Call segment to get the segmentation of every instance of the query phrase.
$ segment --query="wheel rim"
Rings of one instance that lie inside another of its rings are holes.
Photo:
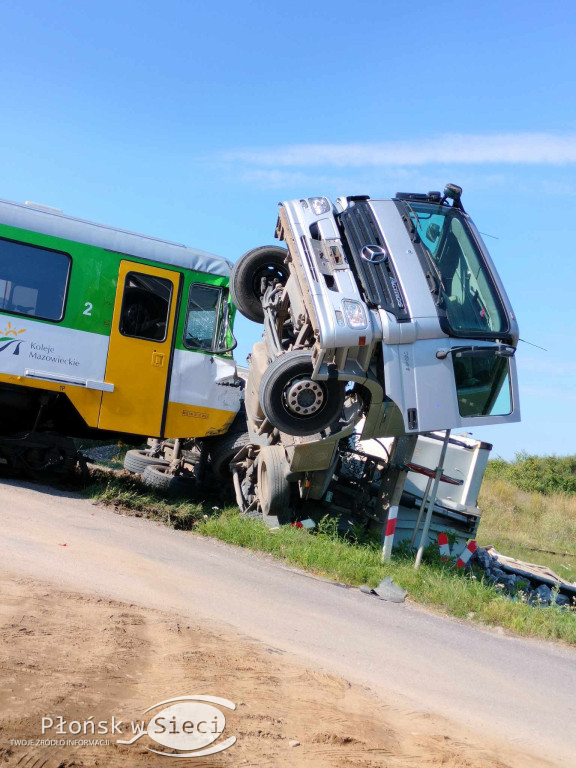
[[[294,417],[305,420],[318,414],[325,408],[327,401],[327,392],[323,383],[311,379],[310,376],[304,376],[300,375],[292,379],[285,385],[282,396],[284,410],[293,418]]]
[[[262,280],[266,279],[267,284],[277,280],[283,284],[286,282],[288,274],[286,269],[276,263],[270,263],[262,266],[255,270],[252,282],[253,291],[256,296],[263,296],[262,285]]]
[[[285,396],[285,404],[287,409],[291,414],[304,417],[314,415],[322,409],[325,401],[325,392],[318,382],[314,381],[308,377],[300,377],[292,381],[286,389]]]

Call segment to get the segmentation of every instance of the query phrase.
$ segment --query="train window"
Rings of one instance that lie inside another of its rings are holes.
[[[69,254],[0,238],[0,311],[21,315],[25,315],[51,321],[59,321],[63,318],[71,261]]]
[[[169,280],[142,273],[128,272],[125,279],[124,291],[119,328],[122,335],[153,341],[164,341],[166,338],[173,283]]]
[[[221,296],[223,291],[219,288],[202,284],[192,284],[189,293],[184,338],[184,344],[188,349],[206,351],[212,351],[214,346],[214,338],[219,316]]]

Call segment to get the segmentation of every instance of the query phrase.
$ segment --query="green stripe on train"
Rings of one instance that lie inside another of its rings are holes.
[[[190,284],[200,283],[218,286],[227,286],[229,281],[227,277],[216,276],[124,254],[120,254],[87,244],[0,224],[0,237],[64,252],[72,256],[72,262],[64,318],[57,323],[37,318],[32,318],[37,322],[110,336],[120,262],[126,260],[157,267],[168,271],[179,272],[184,276],[180,312],[176,337],[176,348],[185,350],[182,340],[184,334],[187,299]],[[0,314],[15,314],[0,310]]]

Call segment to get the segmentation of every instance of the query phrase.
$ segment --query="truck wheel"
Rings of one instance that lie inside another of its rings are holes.
[[[251,441],[247,432],[227,434],[221,437],[215,439],[210,448],[210,462],[214,476],[220,480],[230,482],[231,476],[229,465],[235,455],[239,451]]]
[[[292,514],[289,507],[290,501],[290,484],[286,478],[284,449],[278,445],[261,447],[258,459],[258,486],[257,493],[264,520],[268,525],[274,526],[291,522]]]
[[[169,474],[169,470],[168,466],[160,465],[148,465],[142,475],[142,482],[149,487],[160,490],[171,495],[178,496],[189,496],[194,488],[194,484],[193,480]]]
[[[340,416],[344,402],[345,392],[345,383],[336,380],[320,381],[312,380],[313,365],[310,353],[305,350],[285,353],[275,360],[267,369],[262,377],[259,394],[262,409],[267,419],[282,432],[295,436],[307,436],[321,431],[332,425]]]
[[[132,449],[126,453],[124,461],[124,469],[132,473],[141,474],[145,471],[146,467],[150,465],[157,465],[168,466],[168,462],[160,458],[150,456],[145,450]]]
[[[261,301],[266,285],[276,279],[285,284],[288,278],[288,269],[285,261],[288,251],[278,246],[264,246],[248,251],[233,266],[230,278],[230,292],[233,303],[246,318],[258,323],[263,323],[264,317],[264,312]]]

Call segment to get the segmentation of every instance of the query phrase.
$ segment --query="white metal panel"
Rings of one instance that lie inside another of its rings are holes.
[[[169,393],[169,401],[224,410],[238,411],[240,403],[242,390],[234,381],[237,366],[233,360],[185,350],[176,349],[174,353]]]
[[[109,336],[67,328],[58,324],[40,322],[21,316],[17,317],[5,314],[0,320],[0,373],[25,376],[27,370],[35,372],[33,377],[40,378],[39,372],[45,372],[53,380],[58,378],[84,381],[103,382],[109,342]]]

